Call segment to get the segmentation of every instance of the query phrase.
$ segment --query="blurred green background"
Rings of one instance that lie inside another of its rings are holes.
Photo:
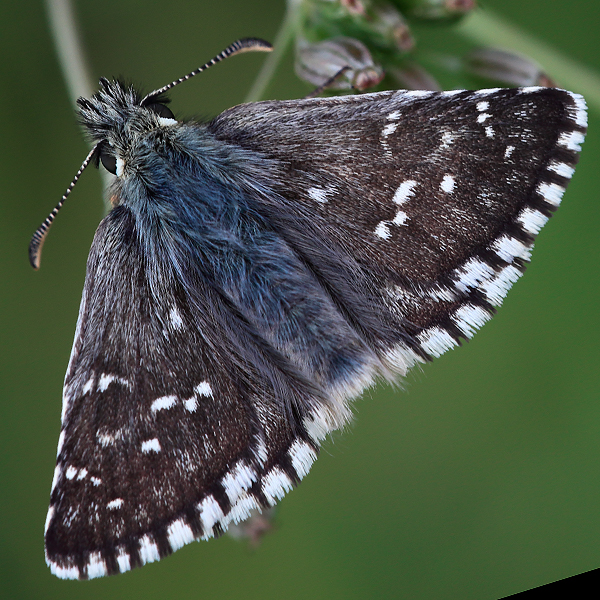
[[[228,537],[187,546],[166,560],[117,577],[80,583],[60,581],[50,574],[43,559],[43,530],[58,438],[62,382],[72,343],[89,244],[103,212],[100,179],[93,169],[86,172],[51,230],[39,273],[28,267],[27,246],[30,236],[62,194],[87,152],[74,116],[55,55],[42,2],[24,1],[0,5],[1,78],[0,166],[3,188],[0,224],[1,283],[0,470],[0,596],[8,598],[261,598],[333,598],[495,599],[600,566],[600,424],[598,271],[600,115],[593,110],[580,164],[560,210],[543,231],[527,274],[509,295],[498,316],[469,343],[409,376],[403,391],[380,387],[356,403],[357,417],[351,431],[328,442],[308,478],[279,505],[275,529],[256,551]],[[280,0],[171,1],[166,4],[135,0],[107,0],[75,3],[94,77],[124,75],[150,91],[200,65],[236,38],[251,35],[273,40],[285,7]],[[582,64],[600,70],[600,3],[583,0],[488,0],[487,5]],[[243,100],[265,56],[244,55],[223,64],[172,92],[175,114],[209,116]],[[268,91],[268,98],[287,98],[303,96],[308,88],[294,77],[288,56]]]

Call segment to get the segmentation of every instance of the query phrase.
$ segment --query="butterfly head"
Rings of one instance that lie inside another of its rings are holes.
[[[108,171],[118,176],[122,175],[125,157],[129,149],[146,133],[159,128],[171,126],[177,123],[171,110],[167,107],[168,99],[161,95],[153,95],[142,99],[136,90],[131,86],[126,86],[118,81],[110,81],[102,77],[100,81],[101,89],[89,99],[79,98],[78,103],[80,121],[97,147],[96,155]]]

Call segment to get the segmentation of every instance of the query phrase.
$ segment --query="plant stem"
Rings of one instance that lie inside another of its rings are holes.
[[[289,45],[293,40],[299,20],[302,0],[288,0],[285,14],[279,30],[275,38],[273,51],[266,59],[252,87],[246,97],[245,102],[253,102],[261,99],[275,73],[280,62],[287,50]]]
[[[81,42],[73,9],[70,0],[45,0],[45,4],[50,28],[59,63],[72,105],[77,108],[76,102],[79,97],[90,97],[93,92],[92,80],[90,76],[90,71]],[[108,199],[108,188],[113,178],[109,173],[102,169],[100,170],[104,192],[105,208],[111,208]]]
[[[76,108],[76,99],[82,96],[89,97],[93,89],[87,63],[79,36],[72,7],[69,0],[45,0],[46,7],[50,28],[59,62],[72,104]]]

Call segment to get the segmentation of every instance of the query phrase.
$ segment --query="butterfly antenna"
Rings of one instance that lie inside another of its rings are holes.
[[[341,68],[341,69],[310,93],[303,98],[306,99],[311,99],[316,97],[330,87],[343,75],[348,71],[351,70],[351,66],[345,66]]]
[[[98,147],[97,143],[89,153],[59,202],[42,224],[33,235],[29,247],[29,255],[30,263],[35,270],[39,269],[41,256],[42,247],[49,229],[59,211],[62,207],[65,201],[71,192],[79,178],[92,159]]]
[[[207,63],[179,79],[145,96],[141,102],[142,107],[150,99],[166,92],[181,83],[206,70],[210,67],[227,58],[245,52],[269,52],[273,50],[272,45],[262,39],[254,38],[244,38],[233,43]]]

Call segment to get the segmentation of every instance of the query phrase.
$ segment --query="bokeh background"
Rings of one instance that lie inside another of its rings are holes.
[[[58,437],[62,382],[72,343],[88,249],[103,210],[100,179],[93,168],[86,172],[54,225],[45,247],[42,269],[36,273],[27,265],[28,238],[60,197],[88,151],[75,120],[54,51],[41,0],[0,4],[0,171],[1,175],[0,260],[0,598],[170,598],[487,599],[499,598],[600,566],[600,464],[599,321],[600,115],[593,110],[580,164],[560,210],[543,231],[526,276],[518,283],[495,318],[472,341],[408,377],[404,391],[379,387],[357,402],[353,430],[328,442],[307,479],[279,505],[274,530],[256,551],[228,537],[187,546],[168,559],[121,576],[81,583],[60,581],[50,574],[43,557],[43,529]],[[236,38],[251,35],[273,40],[285,7],[280,0],[171,0],[167,4],[135,0],[75,3],[94,78],[121,74],[152,90],[198,66]],[[583,0],[489,0],[484,4],[584,65],[600,70],[600,3]],[[172,93],[175,114],[211,116],[244,99],[265,55],[235,57]],[[309,89],[293,76],[290,56],[283,63],[266,95],[272,98],[300,97]],[[435,30],[417,34],[439,46]],[[444,32],[446,43],[461,44]]]

